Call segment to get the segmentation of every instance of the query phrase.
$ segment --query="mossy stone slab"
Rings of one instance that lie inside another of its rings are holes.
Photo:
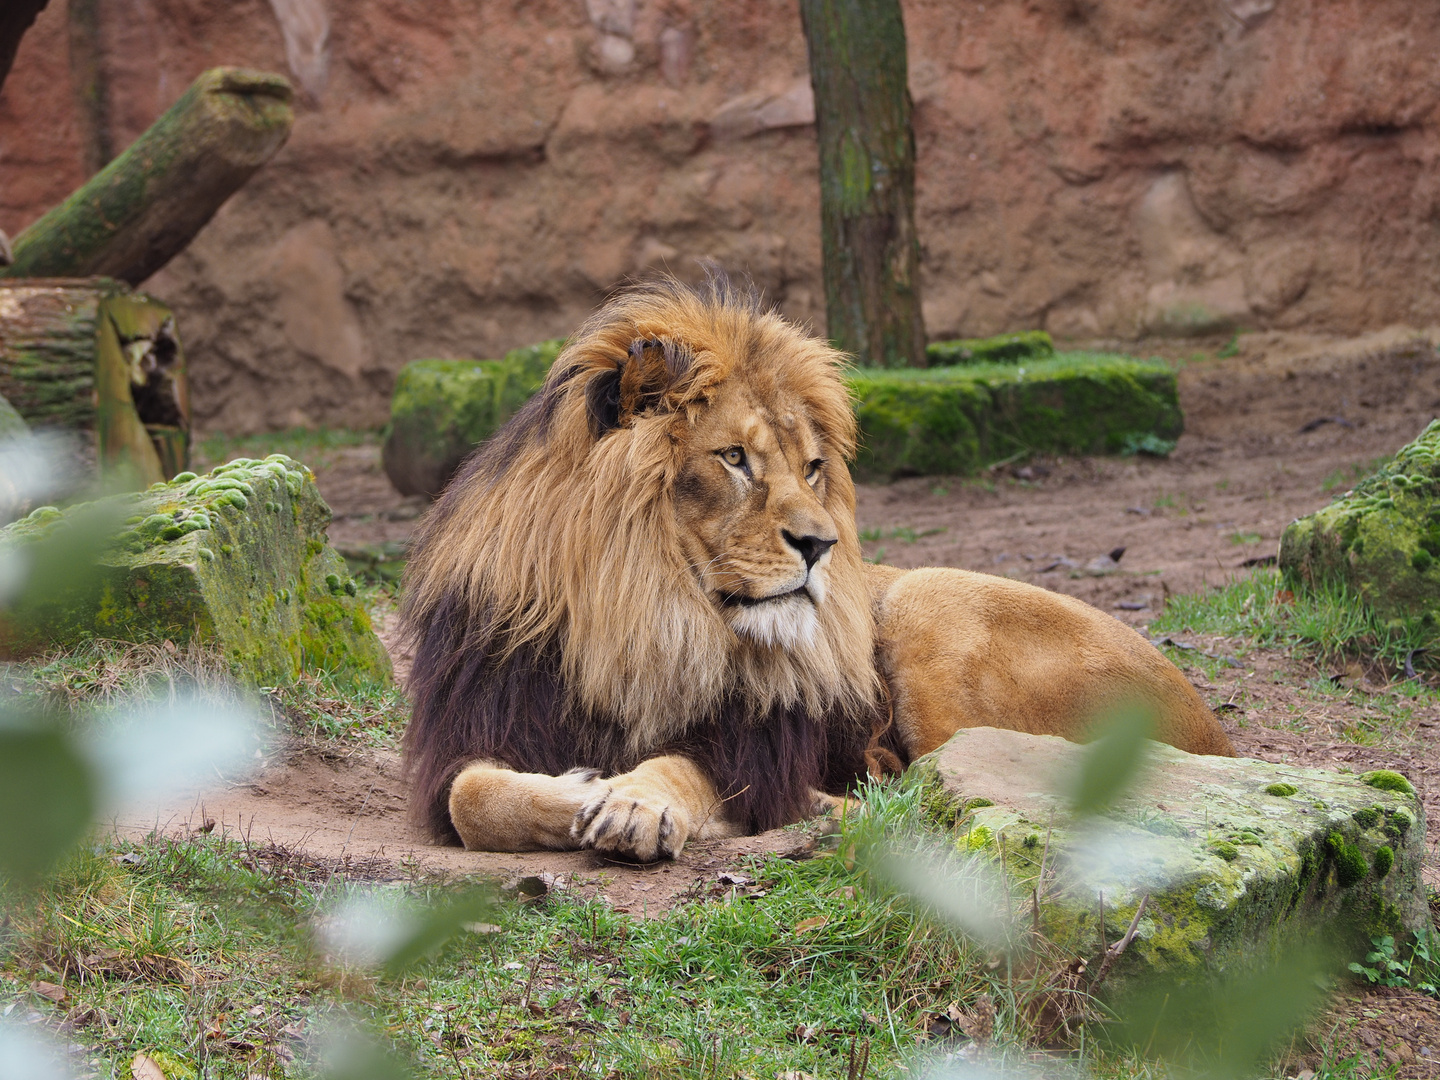
[[[1055,355],[1053,341],[1048,333],[1042,330],[1032,330],[979,339],[962,339],[930,343],[926,348],[926,355],[930,364],[943,366],[973,363],[993,363],[1016,362],[1028,359],[1039,359]]]
[[[402,494],[437,495],[471,451],[492,434],[538,390],[564,341],[554,340],[514,350],[499,360],[426,359],[412,362],[400,371],[392,401],[390,428],[382,451],[387,475]]]
[[[1425,851],[1424,807],[1406,780],[1394,773],[1354,775],[1247,760],[1190,755],[1161,743],[1147,744],[1147,769],[1139,782],[1101,817],[1077,823],[1068,812],[1068,798],[1087,748],[1055,737],[978,727],[962,731],[941,748],[911,764],[912,778],[938,787],[966,808],[959,822],[957,843],[990,853],[1024,889],[1033,889],[1048,836],[1047,889],[1040,916],[1045,934],[1072,953],[1094,961],[1103,949],[1099,933],[1100,894],[1104,897],[1105,943],[1123,936],[1143,896],[1149,898],[1136,935],[1111,978],[1156,972],[1180,979],[1220,972],[1314,935],[1327,947],[1340,947],[1358,959],[1374,935],[1411,933],[1430,922],[1420,871]]]
[[[341,557],[325,541],[331,514],[308,468],[281,454],[261,460],[236,459],[199,478],[189,472],[141,492],[69,509],[41,508],[0,531],[0,544],[33,545],[72,543],[80,523],[104,519],[120,527],[108,540],[94,539],[99,565],[93,574],[79,569],[0,614],[0,655],[16,655],[52,646],[66,646],[94,637],[134,641],[200,640],[214,645],[229,658],[237,674],[261,685],[291,681],[303,671],[328,671],[345,681],[389,681],[391,665]]]
[[[854,469],[861,478],[883,478],[908,475],[971,474],[989,464],[1034,453],[1069,454],[1117,453],[1145,445],[1171,445],[1184,428],[1174,373],[1166,363],[1099,354],[1071,353],[1019,364],[970,364],[946,368],[858,370],[848,375],[863,439]]]
[[[1440,635],[1440,502],[1440,421],[1432,421],[1417,439],[1403,447],[1385,466],[1327,507],[1292,523],[1282,535],[1278,563],[1291,585],[1344,583],[1381,617]]]

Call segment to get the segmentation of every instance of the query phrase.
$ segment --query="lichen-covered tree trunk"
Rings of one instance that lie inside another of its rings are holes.
[[[180,99],[129,147],[64,202],[14,238],[14,262],[0,271],[5,278],[107,276],[138,285],[183,250],[226,200],[286,142],[293,120],[291,85],[281,75],[219,67],[202,73]]]
[[[47,6],[48,0],[5,0],[0,6],[0,86],[2,86],[13,64],[21,40],[42,10]]]
[[[76,116],[87,174],[93,175],[101,170],[114,156],[110,121],[108,88],[105,76],[100,9],[101,0],[70,0],[67,7],[69,63],[70,74],[77,110]]]
[[[864,364],[880,366],[925,366],[924,333],[919,294],[919,247],[914,225],[914,143],[907,78],[906,41],[899,0],[801,0],[800,6],[809,53],[820,157],[822,242],[828,337]]]
[[[27,423],[37,428],[53,427],[92,433],[100,472],[114,481],[143,486],[171,477],[186,467],[190,420],[185,364],[172,313],[166,306],[113,280],[112,279],[0,281],[0,392]]]

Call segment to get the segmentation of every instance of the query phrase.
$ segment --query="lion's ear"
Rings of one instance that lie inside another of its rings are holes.
[[[620,426],[621,383],[625,365],[623,361],[614,368],[603,371],[591,377],[586,389],[586,402],[589,425],[593,436],[597,439]]]
[[[591,377],[586,389],[587,412],[592,433],[598,438],[617,428],[629,426],[635,418],[666,406],[666,395],[691,369],[692,356],[689,350],[675,341],[664,338],[638,338],[631,343],[627,356],[619,360],[613,368],[600,371]]]

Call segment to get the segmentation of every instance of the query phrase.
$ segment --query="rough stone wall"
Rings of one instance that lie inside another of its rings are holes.
[[[232,431],[297,424],[381,422],[397,368],[418,356],[497,356],[514,346],[566,333],[618,282],[661,265],[690,277],[700,256],[751,274],[789,314],[822,326],[816,164],[804,43],[794,0],[329,0],[109,0],[99,5],[103,111],[82,103],[70,79],[68,5],[50,0],[0,95],[0,226],[13,234],[78,185],[97,124],[122,148],[179,95],[198,70],[222,62],[294,72],[308,92],[289,145],[148,288],[175,306],[192,364],[197,420]],[[1440,6],[1396,0],[908,0],[906,9],[918,146],[918,195],[927,328],[932,339],[1042,326],[1063,337],[1127,336],[1243,325],[1357,331],[1393,322],[1440,322],[1440,181],[1436,177]]]

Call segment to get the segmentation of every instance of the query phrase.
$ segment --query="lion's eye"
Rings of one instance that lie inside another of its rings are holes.
[[[807,482],[813,485],[818,481],[823,464],[823,460],[817,459],[808,463],[805,472],[805,478]]]
[[[734,467],[743,467],[746,461],[746,457],[743,449],[739,447],[732,447],[721,452],[722,459],[728,464]]]

